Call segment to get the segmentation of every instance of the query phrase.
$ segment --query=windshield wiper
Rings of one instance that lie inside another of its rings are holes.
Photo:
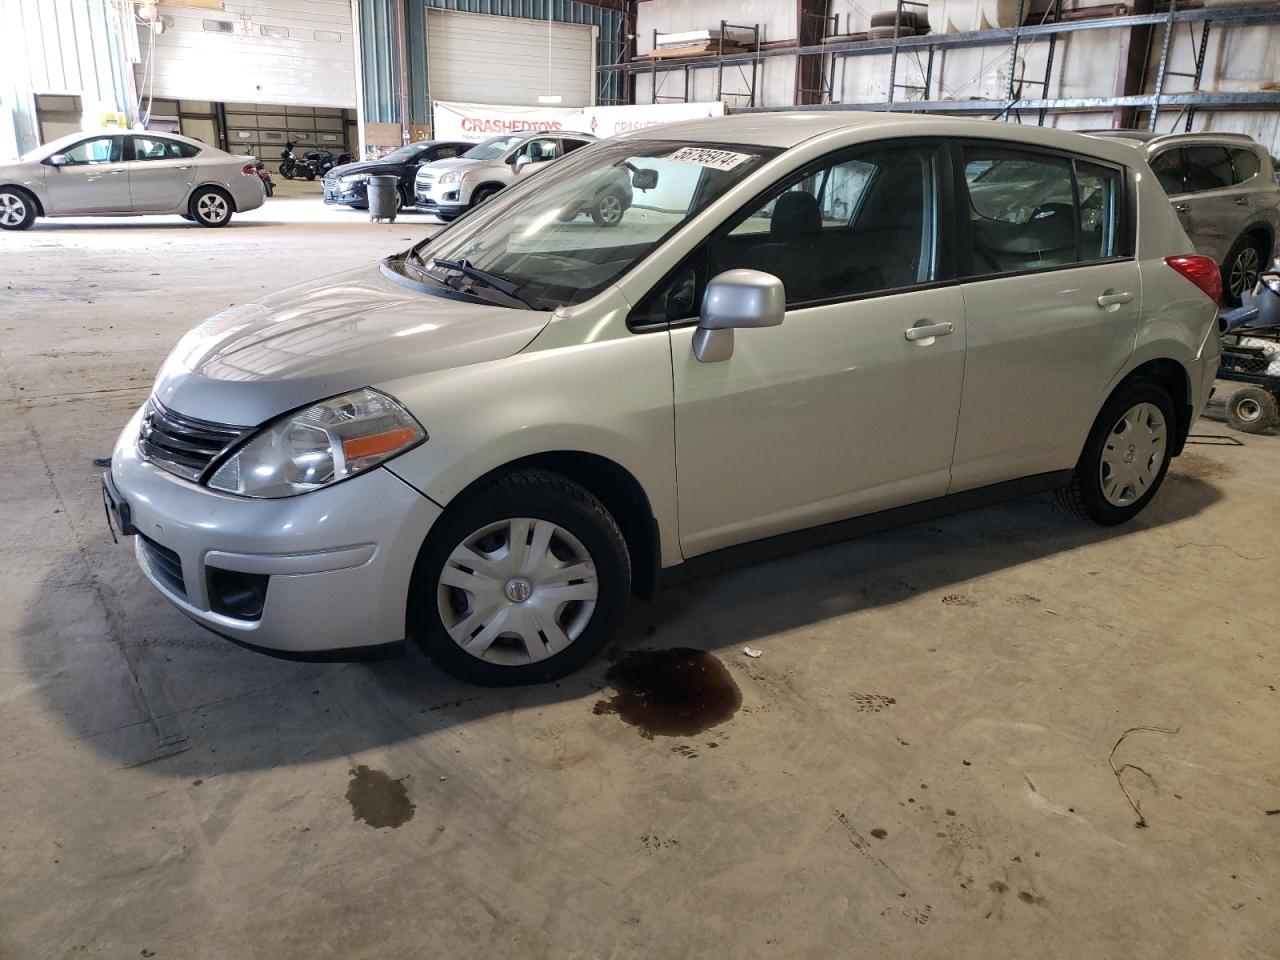
[[[454,270],[471,280],[473,284],[477,283],[495,290],[519,301],[534,310],[541,309],[537,304],[520,293],[520,286],[502,277],[473,266],[464,259],[454,260],[438,258],[433,258],[431,263],[449,270]]]

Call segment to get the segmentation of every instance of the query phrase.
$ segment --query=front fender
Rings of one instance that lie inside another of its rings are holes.
[[[634,476],[647,494],[661,536],[663,566],[680,562],[676,507],[672,376],[668,335],[662,332],[537,349],[538,341],[520,355],[379,385],[402,402],[426,428],[429,441],[389,463],[387,468],[444,507],[481,477],[509,463],[539,454],[570,452],[593,454],[613,462]]]

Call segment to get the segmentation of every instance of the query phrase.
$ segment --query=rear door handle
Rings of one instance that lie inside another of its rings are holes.
[[[1107,309],[1129,303],[1135,298],[1133,292],[1120,292],[1118,293],[1105,293],[1097,298],[1097,305],[1102,308]]]
[[[1189,211],[1189,204],[1182,202],[1174,205],[1175,212],[1184,213]]]
[[[952,322],[931,323],[926,320],[921,320],[904,332],[906,340],[914,342],[948,335],[954,332],[954,326]]]

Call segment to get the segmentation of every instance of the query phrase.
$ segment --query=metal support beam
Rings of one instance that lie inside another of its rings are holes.
[[[800,48],[820,45],[825,35],[825,27],[830,21],[828,14],[829,0],[796,0],[796,34]],[[821,54],[808,54],[797,57],[794,103],[799,104],[821,103],[825,57]]]

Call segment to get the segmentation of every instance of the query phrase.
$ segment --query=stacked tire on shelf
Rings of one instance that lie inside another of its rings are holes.
[[[908,11],[889,11],[871,15],[867,39],[874,40],[892,39],[896,36],[903,37],[929,34],[930,30],[927,14]]]

